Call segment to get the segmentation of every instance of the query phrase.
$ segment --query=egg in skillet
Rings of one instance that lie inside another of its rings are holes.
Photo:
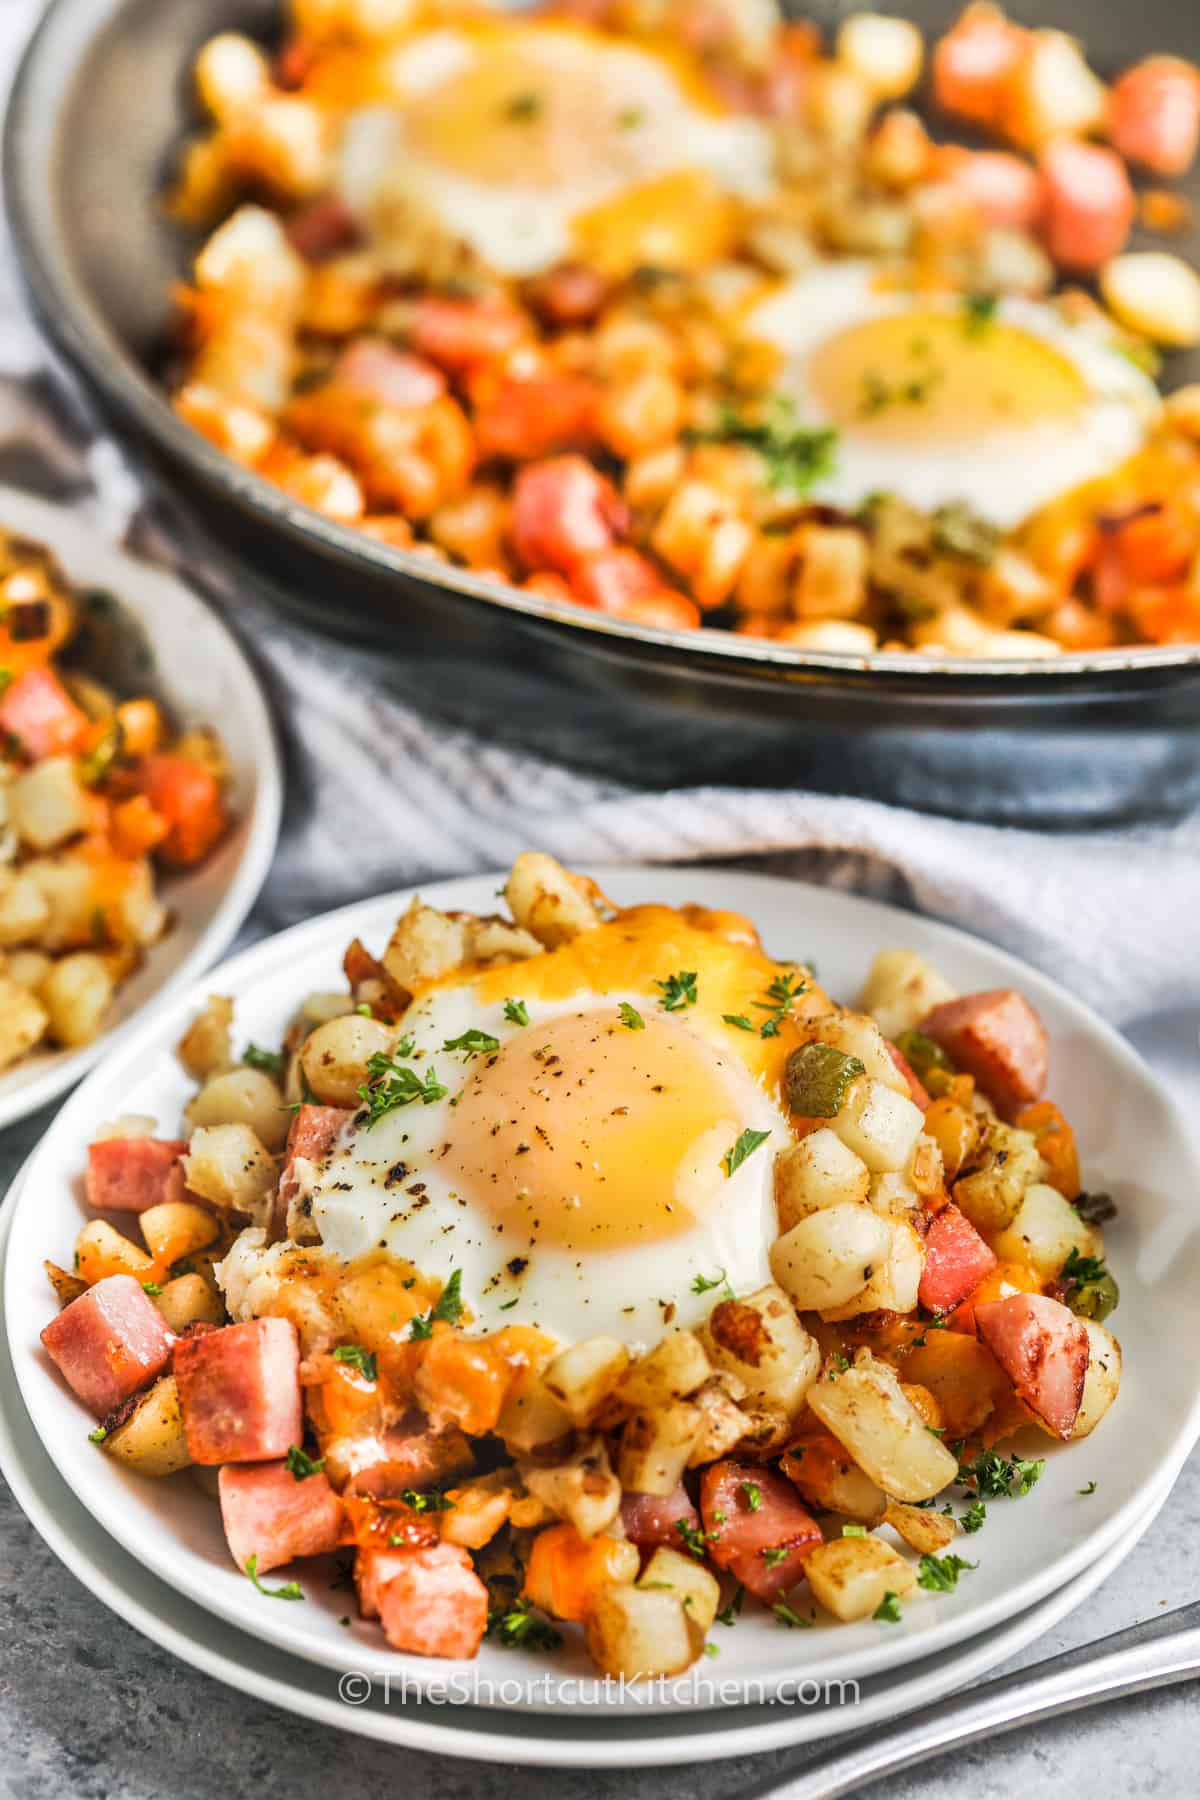
[[[783,356],[777,384],[806,424],[834,426],[838,434],[835,466],[811,497],[853,511],[875,492],[892,492],[925,511],[959,500],[1000,529],[1012,528],[1050,500],[1116,467],[1139,447],[1160,403],[1153,383],[1111,344],[1068,322],[1050,304],[1012,296],[993,303],[905,292],[881,278],[878,265],[855,261],[822,265],[782,285],[747,316],[748,336],[773,345]]]
[[[635,1344],[653,1343],[667,1322],[687,1327],[706,1315],[719,1288],[748,1293],[771,1279],[766,1251],[776,1232],[772,1181],[774,1153],[792,1138],[779,1096],[784,1061],[798,1039],[790,1023],[775,1030],[771,983],[788,976],[755,945],[703,929],[669,908],[639,908],[526,962],[470,974],[457,971],[417,992],[403,1020],[402,1056],[429,1096],[355,1125],[312,1184],[312,1215],[326,1246],[346,1260],[379,1246],[444,1280],[456,1268],[476,1325],[487,1330],[518,1319],[566,1341],[601,1331]]]
[[[379,104],[360,109],[348,120],[343,141],[340,182],[343,197],[386,244],[396,198],[412,197],[446,230],[469,244],[487,266],[506,276],[531,275],[575,254],[620,273],[636,264],[701,267],[723,249],[729,195],[763,193],[771,180],[772,140],[761,122],[728,112],[694,63],[673,48],[631,44],[575,24],[496,19],[417,32],[386,51],[372,83]]]

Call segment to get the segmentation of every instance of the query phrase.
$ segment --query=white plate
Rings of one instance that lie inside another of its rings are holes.
[[[1025,1454],[1047,1455],[1046,1473],[1031,1499],[992,1504],[986,1529],[969,1546],[981,1562],[952,1595],[917,1594],[896,1626],[871,1621],[786,1632],[768,1614],[746,1615],[721,1643],[721,1678],[761,1682],[766,1693],[795,1678],[858,1678],[935,1654],[1012,1618],[1076,1576],[1124,1536],[1200,1431],[1200,1318],[1193,1302],[1200,1273],[1200,1169],[1177,1114],[1138,1058],[1116,1034],[1048,980],[1001,953],[948,928],[842,894],[725,871],[629,870],[599,872],[616,900],[696,901],[737,908],[756,920],[777,957],[816,958],[823,982],[837,995],[852,997],[875,949],[904,943],[932,956],[961,990],[1019,984],[1040,1009],[1052,1038],[1051,1089],[1080,1131],[1087,1184],[1114,1192],[1123,1210],[1107,1241],[1125,1297],[1116,1322],[1126,1353],[1125,1385],[1117,1408],[1086,1446],[1055,1447],[1033,1432]],[[345,1597],[308,1570],[305,1605],[265,1602],[228,1560],[215,1508],[185,1479],[164,1487],[126,1475],[87,1443],[89,1420],[39,1349],[38,1334],[54,1309],[35,1272],[44,1255],[66,1260],[83,1214],[79,1177],[95,1122],[127,1109],[150,1113],[171,1129],[190,1086],[170,1054],[199,994],[165,1009],[115,1052],[68,1104],[36,1153],[15,1212],[5,1298],[12,1356],[34,1425],[70,1487],[122,1546],[200,1605],[269,1643],[331,1667],[344,1668],[349,1653],[367,1674],[408,1679],[415,1691],[445,1674],[444,1667],[390,1651],[371,1626],[339,1627]],[[261,1042],[275,1041],[299,994],[337,984],[343,947],[353,934],[379,945],[409,896],[397,895],[343,909],[253,948],[204,984],[238,996],[238,1031]],[[497,879],[487,875],[424,890],[434,904],[487,910]],[[635,1703],[641,1712],[707,1703],[685,1687]],[[512,1675],[508,1654],[487,1643],[476,1666],[499,1681]],[[582,1650],[545,1664],[569,1680],[590,1675]],[[622,1703],[598,1695],[575,1698],[575,1711],[609,1712]],[[554,1703],[533,1694],[520,1702],[531,1711]],[[1076,1490],[1094,1478],[1099,1490],[1084,1503]]]
[[[523,1717],[506,1727],[493,1710],[470,1704],[436,1705],[373,1690],[364,1703],[340,1697],[339,1675],[260,1643],[191,1603],[117,1547],[71,1492],[44,1451],[20,1398],[7,1343],[0,1335],[0,1468],[21,1507],[50,1548],[92,1594],[142,1634],[187,1664],[235,1689],[305,1718],[400,1748],[486,1761],[557,1767],[642,1767],[739,1756],[816,1742],[851,1729],[866,1729],[966,1686],[1037,1641],[1094,1593],[1140,1540],[1164,1504],[1175,1476],[1169,1475],[1144,1512],[1104,1555],[1064,1587],[999,1628],[959,1648],[953,1656],[919,1661],[898,1673],[868,1679],[855,1703],[823,1699],[818,1706],[742,1705],[725,1709],[716,1728],[705,1712],[661,1718],[624,1715],[618,1733],[580,1721],[569,1708],[539,1718],[534,1736]],[[7,1252],[11,1205],[0,1226],[0,1262]],[[521,1658],[515,1656],[510,1673],[519,1674]],[[10,1189],[14,1202],[24,1174]],[[355,1667],[348,1654],[343,1673]]]
[[[26,1116],[64,1092],[128,1033],[132,1020],[151,1002],[178,991],[225,951],[251,908],[268,871],[278,835],[283,793],[282,769],[273,726],[257,675],[230,631],[198,597],[173,575],[140,561],[105,541],[91,524],[71,510],[0,485],[0,527],[33,538],[51,549],[74,584],[111,592],[131,627],[131,637],[140,633],[153,660],[144,677],[181,726],[216,725],[230,758],[234,830],[199,869],[161,881],[161,892],[173,915],[172,928],[118,993],[108,1031],[84,1049],[36,1055],[0,1075],[0,1129]]]

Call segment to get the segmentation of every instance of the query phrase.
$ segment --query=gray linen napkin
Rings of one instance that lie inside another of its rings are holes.
[[[1198,1069],[1196,1022],[1200,1009],[1200,816],[1171,827],[1050,835],[941,820],[866,801],[805,793],[698,787],[654,794],[573,772],[555,761],[553,741],[540,756],[516,752],[434,719],[414,699],[429,687],[429,671],[380,670],[379,661],[284,625],[251,596],[226,594],[277,698],[289,746],[289,795],[283,840],[253,921],[259,932],[389,887],[502,866],[522,848],[537,846],[575,863],[729,861],[896,901],[973,930],[1027,957],[1139,1037],[1167,1074],[1192,1086]],[[0,478],[72,495],[105,532],[152,554],[179,559],[145,509],[136,481],[113,443],[92,434],[79,405],[52,388],[41,347],[19,297],[9,244],[0,238]],[[0,82],[40,7],[40,0],[6,0],[0,11]],[[214,572],[195,565],[185,572],[212,591]]]

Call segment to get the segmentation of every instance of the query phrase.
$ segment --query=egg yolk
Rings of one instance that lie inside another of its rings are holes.
[[[522,1031],[491,1056],[480,1057],[458,1100],[450,1143],[441,1163],[461,1198],[499,1226],[528,1231],[532,1240],[584,1252],[648,1242],[684,1235],[719,1197],[726,1178],[721,1159],[740,1131],[733,1069],[713,1048],[669,1017],[647,1016],[641,1029],[628,1029],[608,1010],[577,1013]]]
[[[977,327],[962,314],[931,311],[890,314],[851,326],[825,341],[807,365],[806,382],[834,423],[859,434],[908,442],[946,442],[980,437],[996,431],[1071,419],[1082,412],[1089,394],[1081,372],[1067,356],[1037,336],[1007,321],[989,320]]]

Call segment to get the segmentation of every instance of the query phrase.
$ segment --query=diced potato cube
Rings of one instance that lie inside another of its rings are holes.
[[[213,995],[208,998],[204,1007],[191,1024],[177,1047],[177,1053],[185,1069],[199,1081],[232,1066],[231,1032],[234,1009],[233,1001],[229,997]]]
[[[782,1471],[807,1501],[818,1508],[870,1526],[878,1524],[885,1512],[886,1498],[882,1491],[857,1465],[843,1446],[826,1431],[804,1433],[790,1445],[782,1460]]]
[[[269,66],[261,49],[241,33],[225,31],[208,40],[197,54],[194,66],[194,78],[201,103],[216,120],[226,120],[268,93],[271,84]]]
[[[875,98],[882,102],[901,98],[913,89],[920,77],[924,55],[924,44],[921,32],[911,21],[893,16],[864,12],[852,14],[843,21],[837,33],[836,58],[854,73]]]
[[[957,1521],[941,1513],[892,1501],[888,1503],[884,1516],[884,1522],[892,1527],[908,1545],[922,1554],[937,1554],[946,1548],[958,1533]]]
[[[94,1218],[82,1228],[76,1239],[75,1259],[77,1274],[90,1286],[115,1273],[129,1274],[140,1281],[151,1280],[158,1274],[157,1266],[151,1257],[107,1222]]]
[[[639,1493],[667,1496],[675,1490],[687,1466],[704,1425],[704,1414],[699,1406],[688,1400],[677,1400],[650,1412],[635,1412],[624,1425],[619,1446],[617,1470],[621,1487]]]
[[[176,1473],[190,1464],[175,1377],[169,1374],[161,1376],[137,1402],[131,1414],[101,1440],[103,1450],[143,1477],[160,1478]]]
[[[512,1502],[520,1484],[512,1467],[502,1467],[447,1490],[447,1498],[453,1502],[453,1510],[445,1513],[440,1521],[443,1540],[469,1550],[477,1550],[491,1542],[509,1519]]]
[[[54,963],[39,989],[39,997],[49,1017],[49,1032],[58,1042],[69,1047],[81,1046],[93,1041],[102,1032],[105,1015],[114,995],[115,985],[106,963],[100,956],[87,952],[75,952]]]
[[[189,1133],[200,1127],[239,1123],[251,1127],[268,1151],[275,1153],[281,1150],[287,1137],[291,1116],[285,1108],[281,1088],[266,1072],[248,1067],[238,1067],[212,1075],[185,1108],[184,1117]]]
[[[1083,1319],[1089,1340],[1089,1360],[1080,1408],[1070,1434],[1072,1441],[1088,1436],[1098,1425],[1117,1397],[1122,1373],[1122,1354],[1118,1340],[1104,1326],[1093,1320]]]
[[[0,949],[37,941],[50,916],[50,908],[38,885],[27,873],[0,867]]]
[[[899,1219],[882,1220],[890,1233],[890,1247],[875,1268],[865,1287],[850,1301],[840,1306],[821,1308],[822,1316],[828,1323],[878,1309],[907,1314],[915,1310],[924,1262],[923,1242],[911,1224]]]
[[[872,1617],[889,1592],[901,1599],[916,1587],[916,1572],[904,1557],[876,1536],[837,1538],[818,1547],[805,1561],[805,1574],[817,1602],[839,1620],[847,1622]]]
[[[43,1039],[49,1024],[48,1012],[33,994],[5,974],[0,974],[0,1070],[5,1069],[22,1058]]]
[[[265,1222],[277,1183],[277,1165],[253,1130],[242,1123],[199,1128],[194,1132],[183,1162],[186,1184],[193,1193],[222,1209],[246,1214],[256,1223]]]
[[[507,1394],[497,1422],[496,1432],[512,1455],[524,1455],[553,1446],[570,1437],[573,1427],[571,1417],[557,1398],[548,1391],[539,1372],[530,1371]]]
[[[829,1206],[803,1219],[770,1247],[771,1272],[799,1311],[846,1305],[863,1291],[878,1266],[887,1260],[892,1245],[888,1223],[868,1206],[858,1204]]]
[[[746,1298],[718,1303],[698,1333],[715,1368],[732,1372],[744,1385],[748,1403],[776,1411],[785,1424],[796,1416],[820,1370],[821,1352],[816,1340],[805,1330],[790,1300],[780,1287],[771,1285]]]
[[[569,1521],[583,1538],[591,1538],[612,1524],[620,1509],[621,1486],[611,1468],[605,1443],[599,1436],[583,1439],[562,1463],[546,1467],[532,1462],[520,1464],[520,1473],[528,1492],[544,1503],[554,1515]]]
[[[524,852],[513,863],[505,889],[505,896],[517,925],[530,933],[546,948],[555,948],[600,923],[600,916],[594,901],[594,885],[584,878],[569,871],[551,857],[540,853]]]
[[[300,1055],[301,1066],[314,1098],[319,1104],[351,1108],[360,1105],[359,1089],[369,1082],[368,1061],[376,1054],[391,1055],[397,1038],[394,1029],[380,1021],[350,1012],[317,1027],[306,1040]]]
[[[44,1260],[43,1267],[53,1288],[60,1307],[65,1307],[86,1292],[88,1284],[79,1277],[49,1260]]]
[[[903,1391],[894,1370],[862,1350],[850,1370],[831,1371],[809,1389],[808,1403],[811,1410],[848,1451],[870,1478],[891,1497],[912,1503],[933,1497],[956,1478],[958,1463],[937,1436],[930,1431]]]
[[[693,1557],[662,1545],[655,1550],[636,1584],[642,1588],[673,1593],[682,1603],[691,1623],[701,1636],[705,1636],[713,1624],[720,1601],[720,1586],[714,1575]]]
[[[199,1273],[186,1273],[165,1284],[156,1299],[156,1303],[169,1328],[177,1333],[182,1332],[191,1323],[203,1322],[219,1326],[225,1323],[225,1310],[219,1295]]]
[[[381,960],[387,973],[400,988],[409,991],[425,981],[434,979],[462,962],[466,951],[466,928],[463,922],[414,900],[397,924]]]
[[[596,1336],[572,1345],[554,1357],[543,1372],[543,1380],[548,1391],[563,1407],[575,1425],[584,1427],[593,1420],[607,1398],[619,1384],[629,1364],[629,1352],[619,1340],[605,1336]]]
[[[834,1119],[832,1127],[841,1140],[875,1173],[897,1171],[906,1168],[924,1124],[924,1115],[908,1096],[870,1077],[854,1082],[844,1104]]]
[[[976,1166],[954,1183],[953,1199],[977,1230],[988,1236],[1005,1229],[1015,1217],[1025,1193],[1031,1184],[1043,1182],[1047,1170],[1032,1133],[1004,1125],[998,1121],[989,1121],[983,1149],[972,1154],[972,1161]]]
[[[873,961],[859,999],[862,1008],[872,1014],[885,1036],[893,1041],[904,1031],[914,1029],[934,1006],[957,997],[957,991],[923,958],[913,951],[900,949],[879,952]]]
[[[12,951],[8,956],[3,972],[13,981],[30,991],[36,993],[52,969],[52,959],[41,951],[23,949]]]
[[[700,1467],[729,1453],[741,1440],[748,1430],[750,1422],[729,1387],[735,1385],[739,1393],[743,1391],[741,1383],[727,1371],[722,1371],[711,1379],[690,1398],[701,1408],[703,1424],[688,1461],[688,1468]]]
[[[862,1204],[868,1197],[870,1174],[864,1162],[845,1145],[833,1130],[823,1126],[777,1154],[774,1167],[775,1197],[780,1230],[786,1233],[803,1219],[822,1208],[850,1204]]]
[[[992,1249],[1002,1261],[1026,1262],[1033,1267],[1042,1281],[1047,1282],[1057,1277],[1073,1249],[1084,1256],[1096,1253],[1097,1234],[1080,1216],[1075,1207],[1054,1188],[1044,1183],[1035,1183],[1027,1188],[1016,1212],[1008,1226],[992,1239]]]
[[[165,1201],[147,1209],[139,1215],[139,1223],[146,1243],[151,1253],[159,1263],[166,1267],[214,1242],[220,1233],[218,1223],[210,1211],[190,1201]]]
[[[90,797],[78,778],[73,757],[63,756],[48,758],[36,764],[11,784],[8,797],[11,822],[22,841],[35,851],[48,851],[83,831],[88,823]]]
[[[693,1393],[711,1375],[711,1367],[703,1346],[694,1332],[679,1330],[669,1334],[634,1364],[621,1383],[618,1397],[621,1404],[632,1410],[650,1410]]]
[[[594,1662],[604,1674],[631,1680],[682,1673],[696,1659],[701,1649],[681,1601],[675,1594],[631,1585],[610,1586],[601,1590],[586,1626],[587,1644]]]

